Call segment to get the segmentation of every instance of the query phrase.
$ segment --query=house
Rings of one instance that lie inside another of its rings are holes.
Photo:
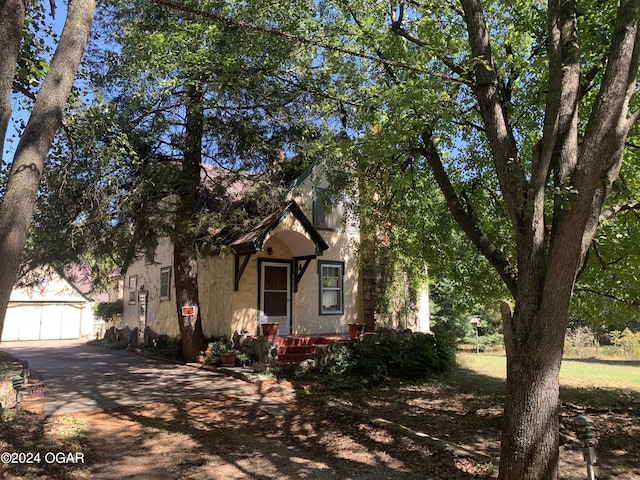
[[[94,316],[92,310],[93,300],[75,283],[66,275],[49,269],[40,269],[30,275],[38,280],[31,281],[22,286],[18,285],[13,290],[8,304],[1,341],[74,339],[91,336],[94,332]]]
[[[360,238],[357,223],[348,219],[342,199],[330,193],[323,164],[315,164],[296,179],[280,208],[264,218],[250,230],[227,238],[223,249],[213,256],[201,256],[198,260],[198,283],[202,324],[205,336],[231,336],[236,332],[247,332],[252,335],[260,334],[262,323],[278,323],[278,335],[310,335],[348,333],[348,323],[363,323],[361,274],[356,253]],[[179,336],[174,284],[173,246],[167,238],[158,244],[153,260],[139,258],[125,273],[123,324],[131,330],[138,329],[138,341],[146,341],[145,335]]]

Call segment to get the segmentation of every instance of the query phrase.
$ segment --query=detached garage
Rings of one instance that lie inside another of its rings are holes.
[[[1,341],[73,339],[91,335],[94,330],[94,319],[91,299],[85,295],[68,279],[56,273],[47,273],[46,278],[34,286],[14,288],[11,295],[6,314],[4,327]]]

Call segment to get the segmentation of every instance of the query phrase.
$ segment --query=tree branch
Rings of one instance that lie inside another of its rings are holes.
[[[600,218],[600,222],[608,220],[614,217],[620,213],[628,211],[640,211],[640,203],[634,203],[628,204],[614,206],[602,211]]]
[[[425,147],[419,151],[426,157],[441,191],[454,218],[468,237],[496,270],[515,299],[517,292],[517,272],[509,260],[504,254],[481,230],[477,224],[465,209],[463,204],[450,181],[439,154],[433,142],[431,132],[426,132],[421,135]]]
[[[12,86],[14,82],[15,73],[15,69],[20,49],[20,43],[27,5],[23,0],[13,0],[11,1],[3,1],[0,5],[0,48],[3,52],[0,56],[0,163],[2,162],[4,150],[4,144],[7,131],[12,112],[10,97]]]
[[[607,298],[626,305],[632,306],[636,306],[640,305],[640,302],[636,301],[632,299],[626,299],[618,297],[610,293],[604,292],[599,291],[591,288],[586,287],[582,287],[576,286],[575,291],[580,292],[588,293],[598,295],[602,297]]]
[[[492,53],[486,21],[482,8],[478,0],[461,0],[468,32],[475,77],[474,91],[485,126],[497,175],[511,221],[517,232],[521,232],[525,227],[522,223],[528,186],[522,163],[504,105],[500,85],[503,84],[498,76]]]

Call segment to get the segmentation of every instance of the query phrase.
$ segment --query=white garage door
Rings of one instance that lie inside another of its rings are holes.
[[[82,316],[83,310],[73,305],[64,305],[62,309],[61,322],[60,334],[59,338],[64,339],[72,339],[79,338],[81,335]]]
[[[31,340],[47,340],[80,338],[81,334],[82,309],[72,305],[21,305],[8,307],[2,334],[2,341]]]

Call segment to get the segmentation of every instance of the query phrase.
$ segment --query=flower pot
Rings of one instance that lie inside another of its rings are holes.
[[[223,366],[235,366],[237,353],[235,352],[225,352],[220,354],[221,356],[221,361]]]
[[[279,323],[275,322],[273,323],[262,323],[261,326],[262,330],[262,334],[263,336],[267,336],[273,339],[277,336],[278,328]]]
[[[349,335],[350,339],[355,339],[359,336],[358,335],[363,333],[364,331],[364,324],[358,323],[350,323],[348,324],[349,330]]]
[[[349,338],[352,339],[353,339],[357,338],[358,330],[358,324],[356,323],[350,323],[348,324],[349,332]]]

